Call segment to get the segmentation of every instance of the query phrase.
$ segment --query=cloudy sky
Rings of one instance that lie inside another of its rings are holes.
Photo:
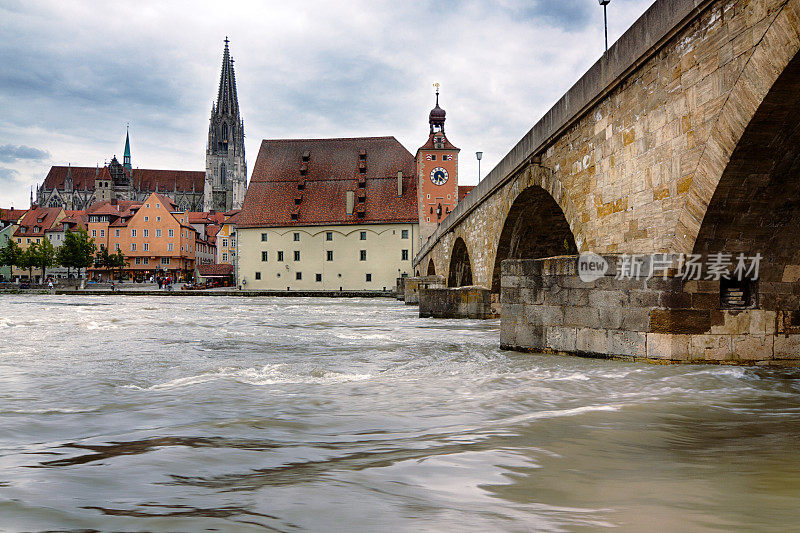
[[[427,115],[434,102],[432,82],[441,83],[441,105],[447,110],[447,136],[461,150],[459,183],[472,184],[478,180],[474,151],[484,151],[481,171],[484,176],[603,52],[603,12],[596,0],[430,0],[178,1],[0,0],[0,207],[27,207],[31,186],[42,182],[51,165],[95,166],[122,154],[126,124],[130,124],[133,166],[143,168],[204,170],[209,111],[217,89],[224,37],[228,36],[235,65],[239,98],[245,125],[248,171],[252,168],[261,139],[393,135],[413,153],[427,139]],[[649,6],[653,0],[613,0],[609,7],[609,41],[614,42]]]

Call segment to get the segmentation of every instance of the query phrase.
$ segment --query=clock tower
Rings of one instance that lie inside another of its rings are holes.
[[[420,237],[423,244],[435,231],[437,227],[458,203],[458,154],[460,150],[451,144],[445,135],[444,125],[446,113],[439,105],[439,84],[433,84],[436,88],[436,104],[429,114],[430,133],[427,142],[417,150],[415,162],[417,171]]]

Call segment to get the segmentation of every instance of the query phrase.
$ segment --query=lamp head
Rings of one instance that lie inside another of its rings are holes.
[[[483,152],[479,152],[481,151],[477,152],[476,153],[476,157],[479,162],[482,158]]]
[[[598,0],[600,5],[603,6],[605,6],[609,4],[611,0]]]

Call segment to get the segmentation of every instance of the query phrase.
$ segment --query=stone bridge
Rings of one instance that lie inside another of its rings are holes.
[[[503,346],[516,349],[676,360],[770,361],[800,358],[800,342],[793,334],[800,297],[800,60],[800,0],[658,0],[544,116],[440,225],[415,258],[417,275],[441,275],[450,287],[481,286],[498,302],[502,300]],[[639,286],[600,280],[598,286],[578,287],[568,263],[543,260],[586,252],[596,252],[616,264],[613,254],[667,254],[680,267],[680,254],[743,253],[762,256],[759,275],[736,286],[719,279],[690,284],[676,267],[665,274],[673,285],[658,288],[641,310],[638,322],[625,327],[607,315],[635,307],[631,291],[648,291],[654,280],[638,280]],[[566,307],[581,308],[595,290],[621,292],[605,299],[606,309],[594,298],[581,318]],[[542,306],[551,305],[563,310],[550,319]],[[727,307],[731,292],[747,301]],[[569,294],[571,289],[590,289],[586,297]]]

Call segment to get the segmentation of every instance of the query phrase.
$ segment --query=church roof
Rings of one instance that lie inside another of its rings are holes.
[[[416,179],[413,172],[414,157],[393,137],[365,137],[358,138],[263,140],[241,211],[234,219],[238,227],[268,227],[339,224],[405,223],[418,221]],[[354,192],[354,212],[350,215],[346,211],[347,190]],[[397,172],[403,172],[403,196],[397,197]]]
[[[157,184],[159,191],[170,192],[176,190],[183,192],[191,192],[193,187],[196,193],[203,192],[205,177],[205,171],[162,170],[158,169],[132,169],[131,174],[134,188],[143,191],[154,191]],[[94,184],[98,171],[97,167],[52,166],[43,184],[46,190],[58,189],[63,190],[68,171],[71,175],[73,182],[73,190],[94,190]],[[101,178],[111,180],[107,167],[103,167],[99,169]]]

